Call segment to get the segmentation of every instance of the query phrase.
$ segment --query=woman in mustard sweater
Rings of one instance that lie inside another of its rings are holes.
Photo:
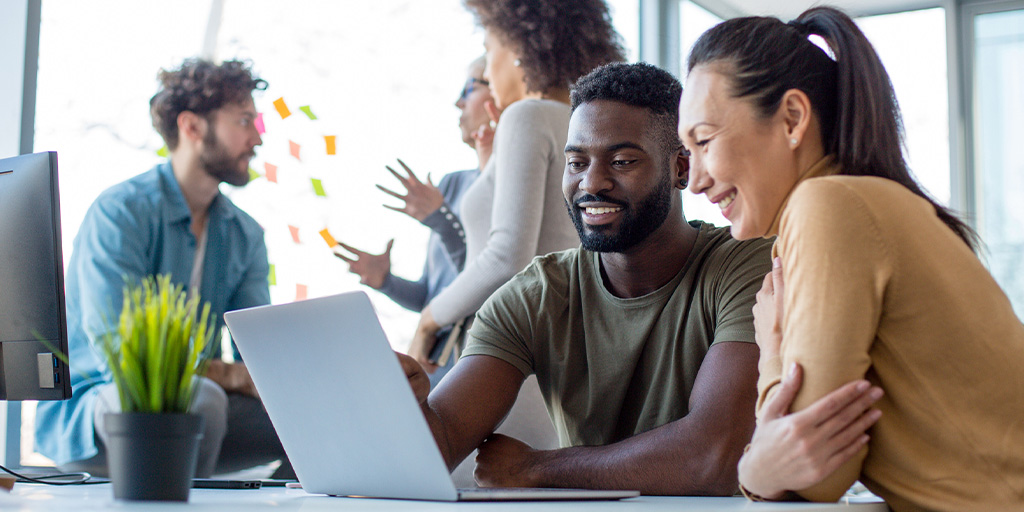
[[[850,18],[833,8],[813,8],[788,24],[773,18],[730,19],[705,33],[691,50],[680,115],[680,136],[691,154],[690,187],[720,206],[738,239],[778,236],[774,250],[783,289],[775,290],[769,275],[756,306],[758,340],[761,350],[757,431],[739,469],[741,487],[749,496],[783,500],[792,493],[814,501],[835,501],[858,479],[896,510],[1022,509],[1024,501],[1024,329],[1008,299],[974,253],[977,242],[972,230],[929,197],[911,177],[902,153],[900,116],[891,83],[874,49]],[[834,414],[837,403],[818,399],[860,378],[884,390],[884,397],[864,390],[855,414]],[[794,394],[781,375],[797,365],[803,370],[802,386]],[[877,409],[860,413],[875,398]],[[811,36],[819,36],[825,45],[813,44]]]

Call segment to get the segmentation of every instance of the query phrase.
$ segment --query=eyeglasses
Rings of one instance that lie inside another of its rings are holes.
[[[478,84],[484,87],[489,87],[489,82],[485,80],[474,78],[476,77],[471,77],[467,79],[467,80],[461,92],[459,97],[460,101],[466,100],[470,94],[474,91]]]

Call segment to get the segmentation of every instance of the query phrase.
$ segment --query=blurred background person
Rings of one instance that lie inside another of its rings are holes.
[[[498,116],[487,83],[483,78],[486,57],[482,56],[470,64],[465,84],[455,104],[460,110],[459,124],[463,142],[476,150],[480,164],[478,169],[458,171],[446,174],[435,188],[428,174],[426,182],[421,180],[399,159],[403,174],[386,167],[406,189],[404,195],[378,185],[382,191],[404,201],[403,207],[384,206],[413,217],[432,230],[427,245],[427,256],[421,276],[415,282],[392,274],[390,254],[394,240],[389,241],[383,254],[372,254],[346,244],[339,245],[351,254],[336,253],[337,257],[349,263],[349,271],[360,276],[360,282],[383,293],[401,306],[414,311],[419,311],[454,279],[464,265],[466,252],[465,231],[459,216],[462,195],[473,182],[491,154],[491,146],[493,139],[492,116]],[[435,386],[456,361],[453,353],[439,370],[430,375],[431,387]],[[445,335],[451,332],[450,328],[445,331]]]

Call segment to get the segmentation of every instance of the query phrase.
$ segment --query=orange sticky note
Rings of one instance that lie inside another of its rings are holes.
[[[289,140],[290,154],[297,159],[301,160],[300,156],[300,152],[301,146],[293,141]]]
[[[327,228],[326,228],[318,232],[323,238],[329,247],[333,247],[339,244],[333,236],[332,236]]]
[[[332,135],[327,135],[329,136],[324,136],[326,144],[326,153],[329,155],[336,155],[336,136]]]
[[[265,167],[266,173],[265,178],[270,182],[277,183],[277,166],[269,163],[265,163]]]
[[[299,233],[299,228],[295,226],[289,225],[288,227],[289,229],[294,242],[298,244],[298,243],[302,243],[300,242]]]
[[[282,119],[286,118],[291,115],[291,113],[286,104],[282,96],[272,103]]]
[[[307,285],[301,284],[296,284],[296,301],[300,301],[306,299],[308,295],[308,290]]]

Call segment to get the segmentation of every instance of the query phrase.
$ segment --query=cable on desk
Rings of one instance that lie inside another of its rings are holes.
[[[19,479],[18,482],[29,482],[50,485],[83,485],[109,483],[107,480],[99,480],[93,481],[91,473],[85,472],[61,473],[36,477],[31,477],[20,474],[1,465],[0,470],[1,470]]]

